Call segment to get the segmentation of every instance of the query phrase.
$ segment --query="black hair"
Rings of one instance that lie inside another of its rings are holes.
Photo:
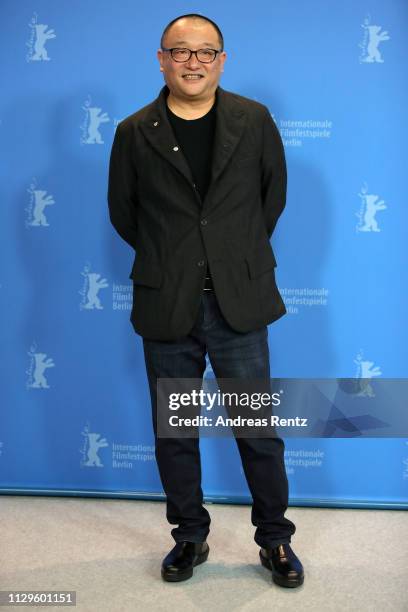
[[[203,15],[192,13],[183,15],[177,17],[170,22],[165,28],[162,34],[160,42],[160,46],[163,47],[163,43],[165,36],[173,24],[177,21],[183,18],[191,18],[200,19],[209,22],[215,29],[217,33],[221,47],[221,52],[224,47],[224,41],[222,33],[220,29],[216,23],[207,17]]]

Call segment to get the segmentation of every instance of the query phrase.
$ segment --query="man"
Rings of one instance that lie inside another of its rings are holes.
[[[194,567],[207,560],[210,517],[203,505],[199,438],[164,438],[157,435],[157,382],[159,378],[202,379],[207,351],[217,378],[270,378],[267,325],[287,312],[275,284],[275,259],[269,240],[286,202],[286,167],[282,140],[266,106],[223,89],[218,84],[226,59],[220,27],[207,18],[193,13],[176,18],[165,28],[157,55],[166,83],[156,100],[122,121],[117,128],[110,158],[108,201],[111,222],[121,237],[137,251],[130,277],[133,281],[133,305],[131,320],[135,330],[142,338],[151,398],[157,462],[167,501],[167,516],[176,545],[162,562],[162,579],[175,582],[191,578]],[[262,564],[271,570],[274,583],[294,588],[304,582],[303,567],[289,545],[296,526],[284,516],[288,503],[288,484],[284,463],[284,441],[277,437],[257,438],[235,438],[253,500],[251,517]]]

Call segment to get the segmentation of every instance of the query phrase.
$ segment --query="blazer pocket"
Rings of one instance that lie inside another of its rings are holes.
[[[163,272],[161,266],[151,261],[138,257],[136,257],[129,278],[133,279],[134,284],[143,285],[155,288],[160,288],[163,280]]]
[[[259,155],[255,154],[250,154],[252,155],[243,156],[233,159],[233,163],[238,167],[243,167],[247,165],[256,164],[259,160]]]
[[[274,254],[270,245],[266,247],[258,248],[254,250],[246,256],[246,260],[248,268],[249,275],[251,279],[257,278],[269,270],[276,267],[276,262]]]

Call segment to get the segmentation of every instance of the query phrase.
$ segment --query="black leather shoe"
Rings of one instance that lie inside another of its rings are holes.
[[[273,582],[280,586],[287,587],[296,587],[302,585],[304,581],[304,573],[302,564],[291,548],[290,544],[286,543],[273,548],[261,548],[259,553],[262,565],[272,571],[272,578]]]
[[[164,580],[172,582],[176,582],[186,580],[192,577],[194,567],[206,561],[209,553],[209,547],[206,542],[198,543],[183,541],[177,543],[173,549],[168,554],[165,558],[162,563],[161,575]]]

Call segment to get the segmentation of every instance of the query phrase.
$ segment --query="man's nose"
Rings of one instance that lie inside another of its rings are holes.
[[[190,58],[186,63],[188,67],[192,69],[196,69],[200,67],[200,63],[197,58],[195,53],[192,53]]]

